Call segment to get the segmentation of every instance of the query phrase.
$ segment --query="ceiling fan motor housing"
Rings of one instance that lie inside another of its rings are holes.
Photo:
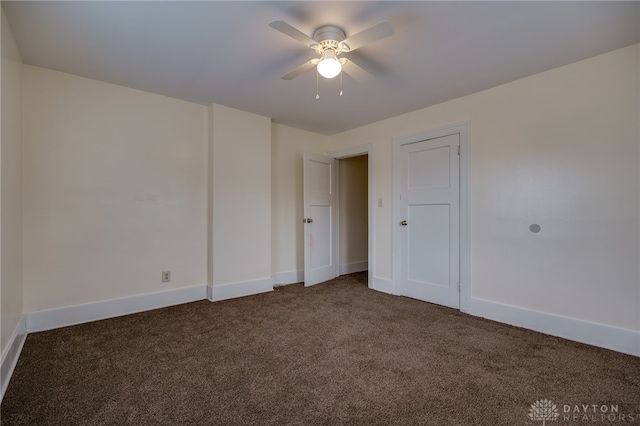
[[[347,51],[349,50],[348,46],[342,42],[346,37],[345,32],[338,27],[330,25],[319,27],[313,34],[313,39],[318,42],[319,46],[315,48],[320,54],[327,49],[335,50],[336,54]]]

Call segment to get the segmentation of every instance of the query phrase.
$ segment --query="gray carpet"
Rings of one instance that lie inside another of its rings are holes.
[[[309,425],[313,424],[542,425],[542,417],[533,420],[528,417],[531,404],[546,398],[557,406],[559,417],[551,425],[606,424],[629,424],[629,415],[640,425],[640,359],[462,314],[456,310],[368,290],[363,273],[350,275],[307,289],[299,284],[279,288],[275,292],[215,303],[204,301],[29,335],[1,407],[1,425]],[[590,417],[564,418],[564,405],[615,406],[617,418],[589,412]]]

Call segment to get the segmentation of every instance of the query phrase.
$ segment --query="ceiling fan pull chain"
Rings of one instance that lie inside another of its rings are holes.
[[[315,99],[318,100],[319,98],[319,73],[317,70],[316,75],[316,95]]]
[[[342,76],[343,74],[341,70],[340,75],[340,91],[339,95],[342,96],[343,94],[343,78]]]

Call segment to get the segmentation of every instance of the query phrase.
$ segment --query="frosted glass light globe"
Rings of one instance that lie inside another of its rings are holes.
[[[317,69],[320,75],[328,79],[336,77],[341,72],[342,66],[339,61],[336,57],[335,51],[331,49],[326,49],[323,53],[321,61],[317,64]]]

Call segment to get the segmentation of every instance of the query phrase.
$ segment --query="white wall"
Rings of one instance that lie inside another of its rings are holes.
[[[347,265],[357,263],[367,262],[368,258],[368,155],[362,155],[338,160],[339,177],[338,181],[339,209],[338,213],[340,233],[339,238],[339,265]]]
[[[212,201],[211,233],[212,243],[211,259],[213,294],[216,300],[216,286],[238,283],[238,293],[222,293],[218,290],[219,297],[250,294],[255,292],[271,290],[271,124],[269,118],[214,104],[209,107],[209,114],[211,133],[209,142],[212,155],[210,194]],[[257,283],[257,288],[251,289],[251,282]],[[243,283],[248,283],[249,287],[243,287]]]
[[[639,46],[635,45],[448,102],[379,122],[330,137],[331,150],[367,143],[374,143],[376,152],[374,167],[376,196],[391,201],[392,187],[392,138],[466,121],[471,121],[471,292],[475,298],[628,330],[640,330],[639,167]],[[388,279],[392,278],[392,202],[386,202],[385,207],[376,209],[375,238],[376,243],[374,276]],[[541,232],[533,235],[527,228],[533,223],[541,224]]]
[[[1,186],[0,191],[0,279],[1,321],[0,346],[3,359],[19,324],[22,313],[23,291],[22,256],[22,77],[22,60],[3,10],[1,15],[1,81],[0,85],[1,101],[0,110],[1,114],[0,177]]]
[[[272,185],[271,189],[272,199],[272,261],[271,265],[275,284],[296,282],[302,280],[302,271],[304,267],[304,237],[302,220],[303,216],[303,152],[326,154],[327,150],[328,137],[314,133],[308,132],[277,124],[272,124],[272,149],[270,154],[272,165]]]
[[[205,284],[207,269],[207,110],[204,106],[32,66],[25,65],[23,72],[24,125],[23,130],[24,191],[23,195],[24,251],[24,311],[30,312]],[[162,270],[172,270],[172,283],[161,283]]]

